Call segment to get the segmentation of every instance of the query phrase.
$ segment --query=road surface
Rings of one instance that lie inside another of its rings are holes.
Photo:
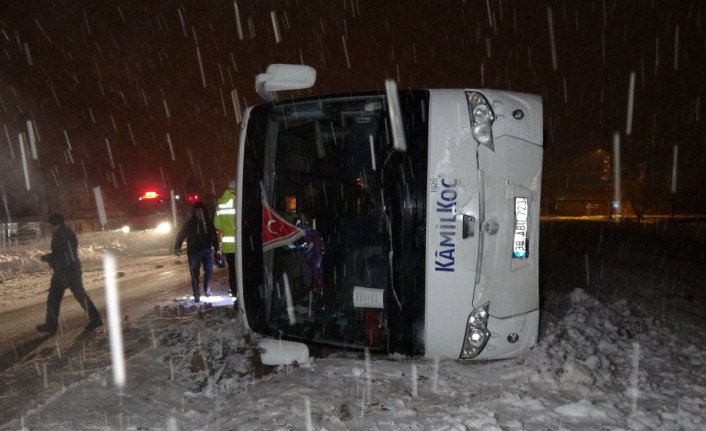
[[[71,343],[81,334],[88,320],[84,312],[68,289],[65,293],[60,309],[60,329],[56,336],[49,337],[36,331],[35,326],[43,322],[46,308],[46,295],[50,280],[51,272],[47,270],[30,275],[23,274],[14,279],[6,280],[0,285],[3,293],[22,290],[22,284],[28,284],[25,294],[15,300],[6,301],[0,314],[3,324],[0,330],[0,372],[4,371],[15,362],[33,354],[34,350],[47,343],[54,345],[59,349]],[[178,257],[161,253],[161,255],[130,257],[117,257],[117,278],[122,320],[136,321],[147,312],[161,305],[183,299],[191,294],[190,279],[185,255]],[[105,299],[105,279],[101,260],[83,262],[83,273],[84,287],[107,323]],[[225,270],[214,267],[213,290],[227,297]]]

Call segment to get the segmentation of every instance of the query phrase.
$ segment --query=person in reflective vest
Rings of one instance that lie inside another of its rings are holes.
[[[228,187],[218,199],[214,219],[214,225],[219,233],[219,239],[221,243],[221,249],[227,262],[229,286],[232,297],[237,301],[237,285],[235,273],[235,218],[236,214],[235,197],[235,181],[231,181]]]

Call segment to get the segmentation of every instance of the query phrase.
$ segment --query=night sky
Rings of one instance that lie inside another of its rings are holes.
[[[53,190],[56,195],[78,183],[88,191],[95,186],[127,195],[149,183],[177,189],[198,188],[218,193],[234,174],[240,125],[234,108],[260,102],[254,90],[254,77],[272,63],[306,63],[318,70],[317,87],[299,94],[330,93],[384,88],[385,78],[397,79],[399,88],[485,87],[541,94],[544,99],[546,139],[543,192],[546,198],[581,193],[575,178],[577,161],[598,150],[611,151],[614,133],[621,135],[624,175],[637,177],[658,196],[670,195],[673,147],[678,144],[678,194],[704,194],[706,176],[699,169],[706,166],[704,116],[706,48],[706,3],[698,1],[511,1],[505,0],[455,1],[256,1],[252,0],[132,1],[55,0],[51,1],[4,1],[0,7],[0,181],[9,213],[23,215],[23,202],[41,199],[40,189]],[[27,191],[22,166],[20,135],[25,142],[32,190]],[[631,75],[634,80],[632,123],[628,122]],[[32,160],[31,138],[35,141],[37,160]]]

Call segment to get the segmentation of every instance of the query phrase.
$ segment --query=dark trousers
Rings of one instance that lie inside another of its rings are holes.
[[[46,316],[45,320],[46,324],[53,328],[58,327],[58,318],[62,299],[67,288],[72,292],[75,298],[87,314],[91,322],[101,321],[100,316],[95,306],[85,291],[82,282],[82,276],[80,266],[71,268],[54,271],[52,276],[48,295]]]
[[[189,268],[190,270],[193,294],[195,299],[200,297],[200,293],[199,283],[201,266],[203,266],[204,277],[203,288],[204,294],[210,295],[210,281],[212,273],[213,257],[213,251],[209,248],[190,255],[188,255]]]
[[[235,272],[235,253],[224,253],[225,258],[227,263],[228,273],[228,279],[230,291],[233,298],[237,298],[237,284]]]

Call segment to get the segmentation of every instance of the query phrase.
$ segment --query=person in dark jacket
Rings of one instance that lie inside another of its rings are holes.
[[[175,245],[175,255],[180,256],[183,242],[186,238],[187,244],[187,254],[191,278],[193,294],[195,302],[200,302],[200,290],[199,285],[200,271],[202,264],[204,273],[203,288],[204,294],[208,297],[211,293],[209,284],[212,272],[213,258],[212,246],[216,253],[220,253],[219,244],[215,228],[206,208],[204,204],[200,202],[196,202],[193,207],[191,218],[186,221],[177,234]]]
[[[78,256],[78,245],[77,238],[73,231],[66,226],[63,215],[54,212],[48,219],[53,235],[51,241],[51,253],[41,256],[41,260],[47,262],[53,270],[48,296],[45,323],[35,327],[39,331],[54,335],[58,327],[58,317],[61,303],[66,288],[70,289],[75,298],[88,315],[89,322],[84,330],[92,330],[102,325],[100,315],[95,306],[83,288],[81,265]]]

